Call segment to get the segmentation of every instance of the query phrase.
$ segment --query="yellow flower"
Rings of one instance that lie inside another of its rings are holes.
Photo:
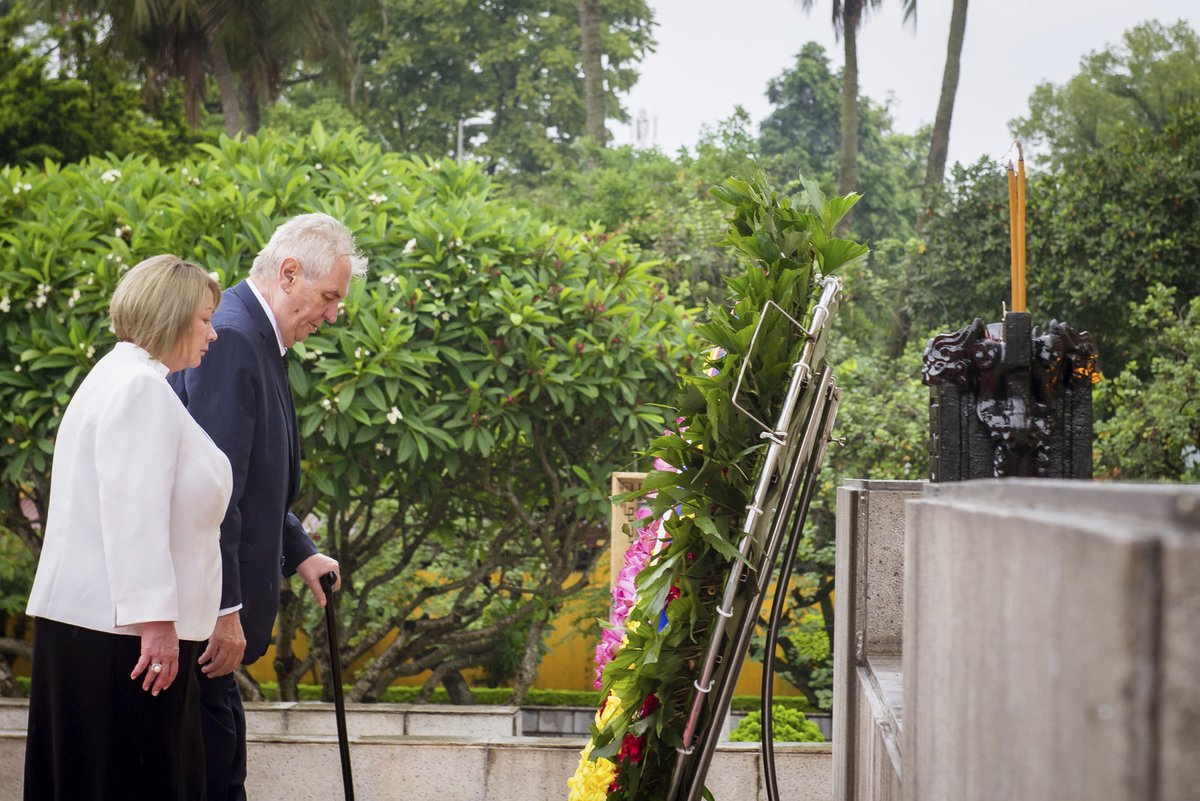
[[[610,693],[601,709],[597,713],[595,720],[598,729],[604,729],[607,725],[621,710],[621,703],[619,698],[615,692],[610,690]]]
[[[605,801],[610,787],[616,776],[616,765],[607,759],[589,760],[593,745],[589,743],[582,752],[580,762],[574,776],[567,781],[570,792],[568,801]],[[609,700],[615,700],[615,694]]]

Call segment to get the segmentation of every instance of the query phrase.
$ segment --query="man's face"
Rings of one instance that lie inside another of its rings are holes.
[[[297,342],[303,341],[325,322],[336,323],[340,301],[347,295],[351,274],[351,264],[349,256],[343,256],[336,261],[331,271],[324,277],[312,281],[305,273],[302,262],[286,258],[281,269],[281,309],[275,309],[284,345],[289,348]]]

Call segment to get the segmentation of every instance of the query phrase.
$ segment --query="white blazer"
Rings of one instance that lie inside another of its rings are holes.
[[[230,462],[189,414],[165,379],[169,369],[135,344],[121,342],[95,365],[76,391],[63,416],[55,445],[50,498],[41,554],[26,613],[102,632],[140,635],[143,622],[174,620],[180,640],[204,641],[211,635],[217,615],[221,592],[220,527],[233,488]]]

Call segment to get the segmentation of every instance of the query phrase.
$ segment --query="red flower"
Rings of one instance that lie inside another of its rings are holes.
[[[652,693],[646,697],[639,714],[639,718],[644,718],[653,713],[659,707],[659,702],[656,695]]]
[[[611,794],[617,792],[620,788],[619,782],[615,779],[609,786],[606,793]]]
[[[664,606],[668,605],[675,599],[679,597],[681,593],[677,585],[672,585],[666,597]]]
[[[641,762],[643,758],[644,737],[640,737],[636,736],[631,733],[627,733],[624,738],[618,753],[618,759],[621,761],[628,760],[636,764]]]

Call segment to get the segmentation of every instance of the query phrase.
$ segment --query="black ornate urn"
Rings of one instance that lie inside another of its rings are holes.
[[[1068,324],[1051,321],[1045,331],[1032,327],[1028,312],[1008,312],[1003,323],[987,326],[978,318],[960,331],[935,336],[925,349],[922,373],[923,382],[931,388],[930,413],[931,479],[936,482],[1007,476],[1070,478],[1092,478],[1092,384],[1099,379],[1096,349],[1088,332],[1077,332]]]

